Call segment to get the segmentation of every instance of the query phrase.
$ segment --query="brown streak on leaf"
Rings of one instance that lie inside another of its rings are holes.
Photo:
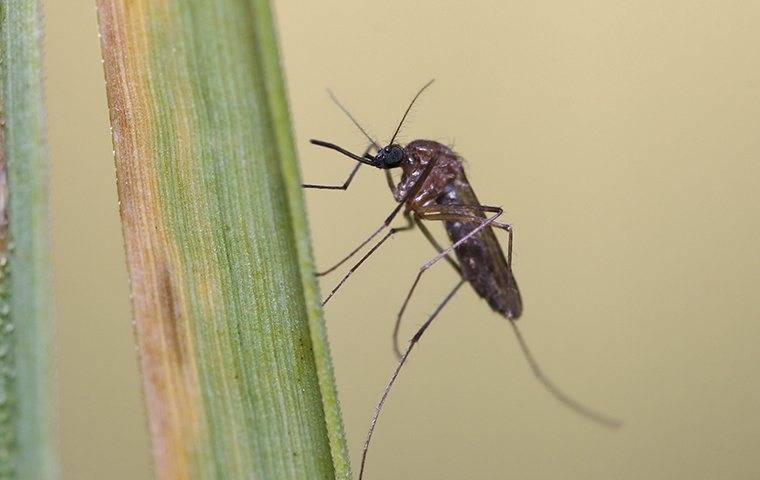
[[[185,301],[176,273],[177,264],[172,258],[155,178],[155,163],[157,156],[150,140],[152,120],[147,97],[145,56],[150,55],[139,0],[98,0],[98,10],[104,66],[117,174],[117,186],[132,294],[132,302],[144,394],[152,443],[156,479],[180,479],[189,477],[189,467],[201,435],[201,399],[193,353],[192,336],[182,306]]]
[[[184,372],[189,361],[188,354],[187,336],[185,333],[187,320],[182,318],[182,306],[175,292],[173,276],[167,261],[162,268],[159,272],[158,287],[158,299],[161,303],[162,313],[161,314],[164,331],[163,331],[168,353],[172,356],[172,362],[173,367]]]

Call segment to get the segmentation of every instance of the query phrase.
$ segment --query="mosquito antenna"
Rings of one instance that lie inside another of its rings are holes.
[[[417,93],[413,98],[410,103],[406,110],[393,135],[389,144],[393,144],[393,143],[401,128],[407,116],[418,97],[422,94],[422,92],[430,86],[434,81],[434,79],[429,80]]]
[[[601,413],[597,412],[575,400],[563,391],[550,379],[545,375],[535,358],[532,354],[517,325],[514,320],[508,320],[511,326],[521,349],[534,375],[550,394],[556,398],[561,403],[587,419],[591,420],[609,428],[617,428],[623,425],[621,421]]]
[[[330,89],[327,89],[328,94],[332,100],[348,117],[352,122],[376,148],[379,151],[381,148],[377,142],[370,136],[360,124],[353,116],[348,110],[336,97]]]

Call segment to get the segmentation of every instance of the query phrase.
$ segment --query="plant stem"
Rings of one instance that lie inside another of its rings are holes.
[[[0,479],[51,479],[57,476],[53,429],[53,398],[51,386],[51,326],[48,197],[42,78],[42,60],[40,6],[37,0],[1,0],[0,5],[1,83],[0,174]]]
[[[351,478],[317,289],[314,281],[310,246],[272,18],[268,2],[261,0],[99,0],[99,18],[117,169],[117,181],[131,283],[135,326],[157,478],[265,478],[280,479]]]

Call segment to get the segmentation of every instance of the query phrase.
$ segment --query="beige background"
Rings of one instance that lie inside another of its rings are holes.
[[[315,183],[342,180],[351,162],[308,145],[308,137],[326,138],[358,150],[364,140],[329,101],[323,89],[330,85],[372,132],[386,140],[414,90],[432,76],[438,80],[419,103],[402,134],[405,140],[421,137],[453,143],[467,160],[468,174],[482,202],[504,206],[516,229],[515,268],[524,296],[523,331],[548,372],[577,397],[626,421],[624,429],[611,433],[579,419],[548,397],[530,376],[507,325],[469,290],[457,297],[425,339],[393,393],[378,427],[367,478],[526,479],[760,479],[760,374],[759,239],[760,135],[760,3],[723,1],[459,2],[276,1],[304,178]],[[46,1],[48,94],[51,155],[63,473],[65,479],[149,479],[149,460],[131,333],[127,285],[117,213],[112,160],[93,1]],[[356,463],[371,411],[394,364],[388,339],[394,315],[417,268],[432,252],[418,233],[401,235],[371,261],[326,310],[350,449]],[[365,169],[348,193],[307,193],[318,265],[327,266],[377,225],[393,205],[380,173]],[[430,272],[411,310],[406,335],[421,322],[454,279],[443,264]]]

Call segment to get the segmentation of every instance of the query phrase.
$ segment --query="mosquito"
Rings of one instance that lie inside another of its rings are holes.
[[[511,224],[498,221],[504,212],[500,206],[481,205],[464,172],[462,160],[450,147],[432,140],[415,140],[403,146],[395,142],[405,120],[416,100],[434,81],[430,80],[416,94],[406,109],[389,143],[381,147],[329,90],[330,97],[370,142],[368,148],[359,156],[335,144],[320,140],[310,140],[313,145],[333,150],[357,162],[342,185],[303,184],[304,188],[346,191],[362,165],[369,165],[384,171],[388,185],[397,204],[379,227],[345,257],[328,269],[316,274],[322,276],[332,272],[353,258],[384,231],[383,235],[352,266],[325,298],[322,305],[327,304],[355,271],[390,238],[396,234],[417,227],[438,253],[420,267],[397,315],[392,336],[393,346],[398,362],[377,403],[363,447],[359,478],[363,478],[370,443],[380,414],[390,391],[413,349],[438,315],[465,283],[469,283],[476,293],[488,303],[491,309],[503,316],[512,328],[518,344],[533,374],[549,393],[561,403],[586,418],[607,427],[616,428],[621,424],[618,420],[597,412],[575,400],[558,387],[543,371],[529,349],[516,323],[523,310],[522,300],[512,269],[513,229]],[[445,260],[459,276],[458,281],[413,336],[403,350],[399,345],[399,328],[405,311],[424,274],[440,260]],[[424,222],[443,222],[451,244],[445,248],[435,239]],[[496,231],[503,231],[507,236],[506,256],[496,236]],[[397,227],[390,227],[400,212],[407,223]],[[401,180],[396,184],[390,174],[393,169],[401,169]]]

